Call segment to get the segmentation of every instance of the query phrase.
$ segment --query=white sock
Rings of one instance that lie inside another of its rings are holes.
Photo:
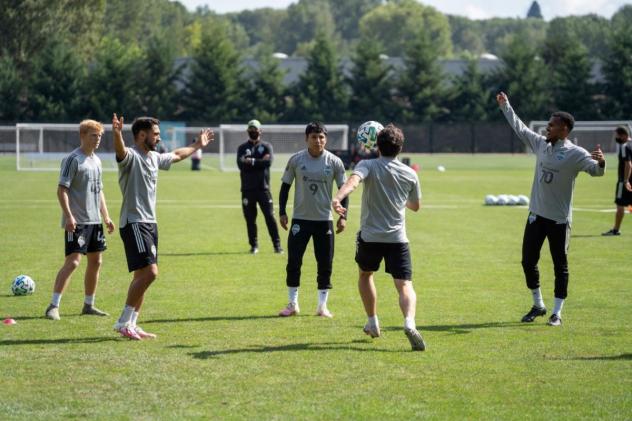
[[[369,316],[368,319],[368,323],[373,326],[379,326],[379,322],[377,314],[374,316]]]
[[[405,329],[412,330],[416,330],[416,325],[414,317],[405,317],[404,325]]]
[[[89,305],[92,306],[94,305],[95,301],[95,295],[85,295],[84,303]]]
[[[319,289],[318,292],[318,307],[321,308],[325,308],[327,305],[328,296],[329,292],[329,289]]]
[[[62,295],[62,293],[53,293],[52,296],[51,304],[56,307],[59,307]]]
[[[298,302],[298,287],[288,287],[288,292],[289,302],[292,303],[297,304]]]
[[[125,324],[126,324],[130,323],[134,312],[135,312],[135,308],[133,306],[125,305],[124,309],[119,319],[118,318],[118,323]]]
[[[534,306],[541,308],[545,308],[545,304],[544,304],[540,288],[539,287],[531,290],[532,293]]]
[[[136,326],[139,315],[139,313],[140,312],[134,311],[131,318],[130,322],[131,326]]]
[[[555,303],[554,306],[553,314],[555,314],[559,317],[561,317],[561,313],[564,302],[564,299],[561,299],[556,297],[554,300]]]

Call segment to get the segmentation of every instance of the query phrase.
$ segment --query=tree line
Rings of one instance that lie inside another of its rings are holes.
[[[500,117],[493,100],[494,92],[505,90],[524,119],[541,119],[554,109],[566,109],[582,120],[631,118],[632,102],[626,98],[632,87],[632,33],[627,24],[632,18],[632,5],[623,6],[610,20],[592,15],[553,19],[550,23],[540,19],[494,19],[479,21],[445,15],[414,0],[302,0],[283,10],[263,9],[219,16],[203,8],[189,13],[180,3],[163,0],[56,0],[49,2],[1,0],[4,11],[0,18],[0,121],[70,122],[89,116],[106,121],[114,110],[130,116],[149,114],[160,118],[211,123],[244,121],[254,116],[266,122],[302,122],[313,119],[341,122],[371,119],[407,123],[496,120]],[[283,84],[284,74],[273,51],[307,58],[307,70],[290,87]],[[439,60],[457,57],[467,60],[466,70],[456,78],[443,73]],[[478,56],[485,51],[498,54],[503,64],[490,73],[478,68]],[[403,57],[403,68],[392,68],[383,55]],[[350,74],[340,70],[343,56],[352,59]],[[256,57],[256,69],[242,65],[245,57]]]

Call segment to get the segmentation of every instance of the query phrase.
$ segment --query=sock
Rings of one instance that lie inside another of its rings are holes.
[[[415,317],[405,317],[404,325],[405,329],[412,330],[416,330],[416,324],[414,318]]]
[[[95,301],[95,295],[85,295],[84,303],[89,305],[92,306],[94,305]]]
[[[540,288],[539,287],[531,290],[532,293],[534,306],[538,307],[539,308],[545,308],[545,304],[544,304]]]
[[[328,298],[329,290],[330,289],[319,289],[318,292],[318,308],[322,308],[326,307]]]
[[[51,304],[56,307],[59,307],[61,298],[62,297],[62,293],[53,293],[52,297]]]
[[[133,306],[125,305],[124,309],[119,319],[118,318],[118,323],[125,324],[126,324],[130,323],[134,312],[135,312],[135,308]]]
[[[296,304],[298,303],[298,287],[288,287],[288,290],[289,302]]]
[[[554,314],[555,314],[559,317],[561,317],[561,313],[564,302],[564,299],[561,299],[556,297],[554,300],[555,302],[553,313]]]
[[[132,326],[136,326],[139,315],[139,312],[135,311],[134,311],[131,318],[130,323]]]
[[[379,322],[378,317],[377,315],[373,316],[369,316],[368,319],[368,323],[371,325],[375,326],[379,326]]]

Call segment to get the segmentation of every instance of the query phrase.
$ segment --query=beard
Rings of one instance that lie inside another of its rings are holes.
[[[157,142],[156,144],[154,144],[150,143],[148,139],[146,139],[144,145],[145,143],[146,148],[150,151],[156,151]]]
[[[255,141],[253,140],[257,140],[259,137],[259,133],[253,132],[248,132],[249,139]]]

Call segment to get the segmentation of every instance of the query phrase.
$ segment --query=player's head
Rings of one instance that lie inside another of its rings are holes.
[[[160,127],[159,129],[160,122],[158,119],[151,117],[137,117],[132,124],[132,131],[136,144],[144,146],[149,151],[155,151],[158,144],[161,141],[160,136]]]
[[[629,129],[624,126],[618,126],[615,130],[615,140],[619,143],[624,143],[628,140],[629,136]]]
[[[566,139],[574,127],[575,121],[574,117],[569,113],[561,111],[557,111],[552,114],[549,120],[546,130],[547,136],[546,135],[547,141],[556,141],[562,139]]]
[[[377,138],[377,146],[381,156],[388,157],[396,157],[401,152],[404,141],[404,135],[401,129],[390,123],[379,132]]]
[[[89,147],[95,149],[99,146],[102,136],[104,132],[104,126],[100,122],[90,119],[82,120],[79,126],[80,138],[82,145],[84,144]]]
[[[324,151],[327,140],[327,128],[323,123],[315,121],[317,122],[310,122],[306,127],[305,132],[308,149],[311,155],[316,156],[320,155]]]
[[[255,140],[259,139],[262,132],[261,128],[261,124],[258,120],[255,119],[251,120],[247,123],[247,132],[250,140]]]

